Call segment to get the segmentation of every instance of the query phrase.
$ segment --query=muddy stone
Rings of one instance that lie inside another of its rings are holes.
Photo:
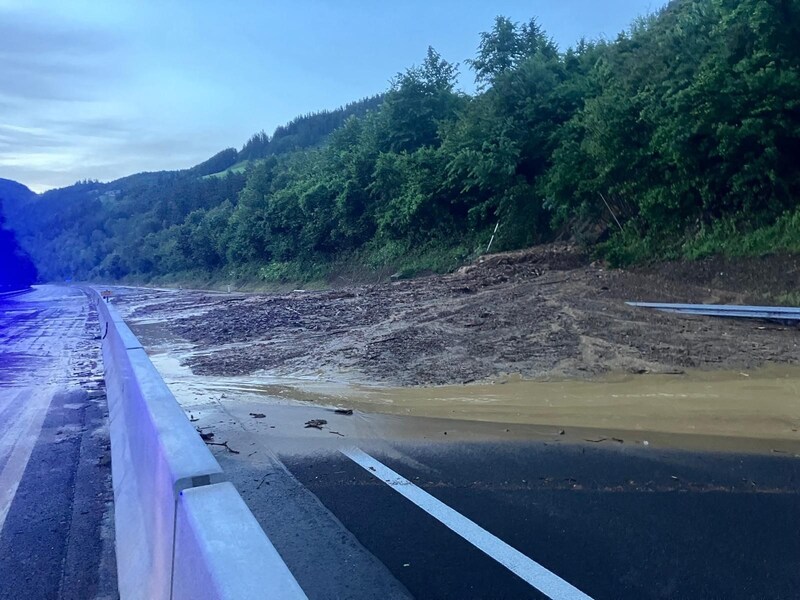
[[[680,373],[686,369],[750,369],[770,363],[793,364],[800,362],[800,330],[761,322],[683,316],[628,307],[625,300],[683,302],[760,303],[796,290],[800,275],[798,258],[781,256],[735,261],[716,259],[695,263],[672,263],[632,270],[609,270],[591,261],[577,249],[564,245],[552,245],[516,252],[487,256],[453,274],[324,291],[281,294],[227,295],[192,291],[172,292],[143,291],[124,294],[119,301],[136,303],[133,319],[158,319],[167,322],[172,334],[191,342],[198,349],[188,361],[195,373],[210,375],[242,375],[261,370],[276,374],[325,376],[392,385],[426,385],[483,381],[511,372],[532,378],[587,378],[610,372],[645,373]]]

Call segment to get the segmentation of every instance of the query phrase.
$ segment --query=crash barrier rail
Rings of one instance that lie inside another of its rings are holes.
[[[626,302],[629,306],[655,309],[661,311],[692,315],[712,316],[738,318],[750,318],[795,323],[800,322],[800,308],[796,307],[761,306],[739,305],[697,304],[687,304],[640,302]]]
[[[305,595],[276,550],[232,484],[227,482],[221,467],[191,424],[136,338],[116,311],[95,289],[90,293],[98,309],[109,411],[115,520],[115,539],[119,592],[122,600],[190,599],[195,600],[268,598],[305,599]]]

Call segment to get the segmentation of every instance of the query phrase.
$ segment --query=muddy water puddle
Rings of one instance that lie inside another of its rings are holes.
[[[647,375],[613,376],[591,381],[533,381],[511,376],[493,383],[430,387],[394,388],[308,378],[261,376],[239,377],[208,377],[195,375],[179,361],[180,349],[172,348],[171,352],[155,353],[150,357],[178,397],[195,404],[239,397],[252,401],[262,400],[274,403],[311,403],[323,406],[345,406],[361,412],[479,422],[661,433],[793,441],[800,441],[800,368],[767,368],[747,373],[695,373],[684,375]]]
[[[513,379],[494,384],[421,388],[375,388],[360,386],[326,388],[326,384],[301,384],[296,388],[307,394],[319,394],[322,401],[331,399],[352,404],[354,408],[395,414],[521,424],[542,424],[637,431],[655,431],[674,433],[800,439],[800,372],[788,373],[766,371],[747,375],[733,374],[694,375],[689,377],[661,376],[640,376],[590,381],[561,381],[547,382]],[[269,394],[275,387],[267,385],[264,391]],[[279,389],[285,396],[292,391]]]

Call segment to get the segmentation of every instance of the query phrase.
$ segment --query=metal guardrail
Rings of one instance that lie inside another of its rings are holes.
[[[630,306],[650,308],[666,312],[695,315],[761,319],[783,321],[800,321],[800,308],[788,307],[737,305],[689,304],[667,303],[637,302],[625,302]]]

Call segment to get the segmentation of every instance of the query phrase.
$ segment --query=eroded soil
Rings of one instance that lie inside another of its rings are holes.
[[[134,322],[163,321],[174,336],[190,342],[196,350],[187,361],[195,373],[207,375],[243,375],[262,370],[274,375],[317,376],[398,386],[461,383],[492,380],[510,373],[538,379],[587,378],[611,372],[671,374],[690,369],[750,369],[769,364],[800,364],[800,329],[757,321],[680,316],[626,306],[625,300],[714,303],[768,303],[771,298],[800,290],[800,259],[784,256],[728,261],[720,259],[689,263],[670,263],[632,270],[611,270],[591,262],[574,247],[559,245],[489,256],[452,274],[319,292],[297,291],[285,294],[221,294],[191,291],[136,290],[120,297]]]

